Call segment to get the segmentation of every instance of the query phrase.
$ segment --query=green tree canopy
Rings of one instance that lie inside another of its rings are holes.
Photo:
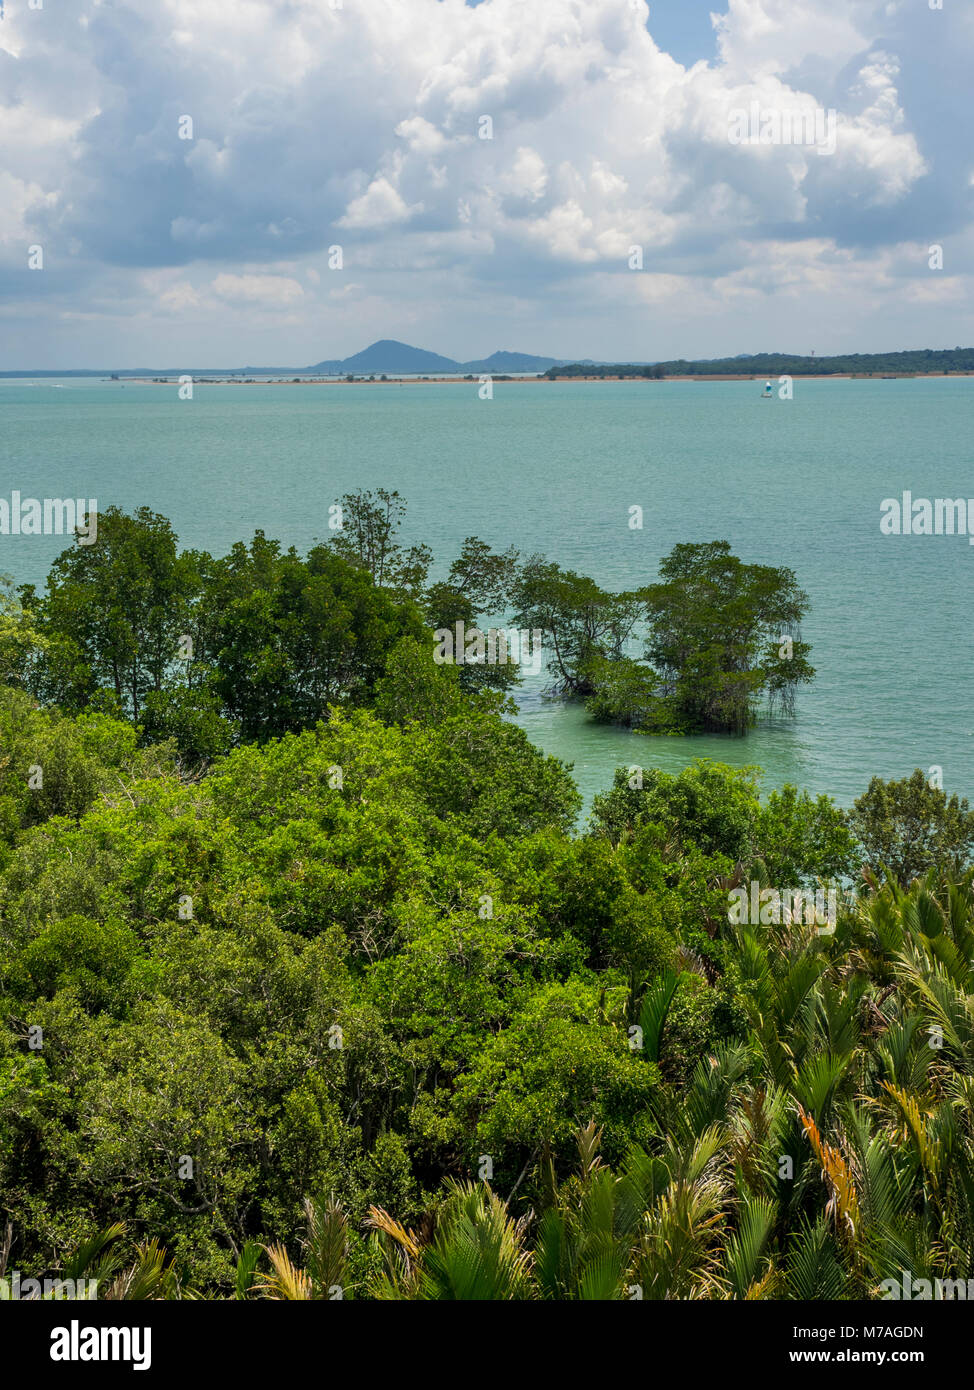
[[[850,817],[851,827],[861,846],[867,862],[877,871],[888,870],[903,885],[930,870],[957,875],[967,866],[974,851],[974,813],[969,810],[967,799],[960,799],[931,784],[927,775],[918,767],[907,779],[885,781],[877,777],[872,779],[866,792],[855,801]]]
[[[549,669],[555,678],[555,690],[570,696],[583,696],[593,693],[592,666],[597,657],[621,656],[639,617],[640,603],[637,594],[613,594],[602,589],[590,578],[562,568],[540,556],[533,556],[521,569],[513,596],[515,610],[514,623],[525,630],[541,630]]]
[[[215,575],[214,686],[231,718],[239,721],[243,739],[263,739],[305,727],[327,717],[329,705],[367,703],[377,681],[383,675],[387,654],[404,637],[420,638],[426,632],[421,612],[411,600],[386,591],[374,584],[368,573],[327,546],[316,546],[304,561],[293,548],[285,552],[258,532],[250,548],[235,546]]]
[[[199,594],[199,578],[194,553],[177,551],[177,539],[168,520],[144,507],[129,516],[114,506],[99,515],[98,538],[94,546],[77,542],[62,553],[52,567],[42,599],[26,590],[27,607],[47,642],[36,681],[38,693],[70,710],[82,710],[101,690],[111,693],[117,709],[138,722],[148,691],[161,691],[179,661],[180,637],[188,631],[191,607]]]
[[[743,733],[753,721],[754,701],[763,691],[789,711],[796,687],[815,675],[807,660],[808,646],[799,639],[799,626],[809,602],[790,569],[746,564],[732,554],[726,541],[678,545],[660,564],[661,583],[650,586],[645,593],[650,632],[646,656],[665,681],[683,718],[691,728]]]

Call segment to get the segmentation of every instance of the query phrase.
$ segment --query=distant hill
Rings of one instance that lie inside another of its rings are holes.
[[[323,362],[305,370],[326,374],[363,374],[382,373],[427,374],[452,373],[458,371],[458,364],[452,359],[394,340],[379,340],[357,354],[340,361]]]
[[[559,365],[561,360],[546,357],[507,351],[497,351],[487,358],[460,364],[460,370],[470,373],[478,372],[489,373],[514,373],[535,371],[540,373],[552,367]]]
[[[420,375],[467,373],[491,373],[542,372],[559,364],[559,359],[506,351],[497,351],[487,358],[462,362],[394,340],[379,340],[360,352],[348,358],[323,361],[302,370],[323,375],[401,374]]]

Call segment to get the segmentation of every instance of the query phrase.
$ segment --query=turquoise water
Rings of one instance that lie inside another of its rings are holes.
[[[219,553],[257,528],[303,550],[327,534],[328,505],[357,487],[398,489],[409,502],[405,539],[427,541],[447,565],[466,535],[545,554],[616,589],[655,579],[659,559],[678,542],[726,538],[743,560],[792,566],[812,601],[802,635],[812,643],[816,682],[800,693],[795,721],[764,722],[746,738],[650,739],[592,725],[579,709],[545,701],[537,690],[524,694],[519,721],[539,746],[571,761],[586,798],[609,783],[616,764],[677,768],[701,755],[763,767],[767,787],[792,781],[848,804],[875,775],[904,776],[914,767],[942,766],[945,788],[974,798],[974,715],[968,697],[968,642],[974,551],[965,537],[886,537],[879,530],[880,501],[908,489],[918,498],[973,496],[974,379],[888,381],[796,381],[794,401],[761,400],[761,383],[495,383],[493,401],[480,401],[476,384],[197,386],[193,402],[179,402],[175,385],[87,382],[0,382],[0,495],[94,497],[99,507],[147,505],[171,518],[183,544]],[[57,537],[0,537],[0,570],[39,584],[64,542]],[[629,530],[629,507],[644,508],[644,530]]]

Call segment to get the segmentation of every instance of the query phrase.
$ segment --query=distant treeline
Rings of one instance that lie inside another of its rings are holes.
[[[570,377],[643,377],[659,379],[667,376],[748,375],[777,376],[783,374],[841,375],[856,374],[974,372],[974,348],[956,348],[952,350],[927,349],[888,353],[860,354],[826,357],[772,354],[694,361],[682,359],[653,364],[610,364],[592,365],[576,364],[552,367],[544,375],[550,379]]]

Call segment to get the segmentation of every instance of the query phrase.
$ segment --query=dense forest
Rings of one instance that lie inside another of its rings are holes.
[[[974,373],[974,348],[957,348],[940,350],[923,349],[884,353],[860,353],[832,356],[817,356],[770,353],[691,361],[680,359],[652,364],[574,364],[553,367],[543,374],[550,379],[578,377],[643,377],[660,379],[668,376],[749,375],[772,377],[783,375],[842,375],[861,374],[881,376],[885,374]]]
[[[719,612],[747,613],[745,703],[791,679],[764,640],[804,611],[793,575],[741,565],[722,543],[678,548],[641,596],[606,596],[588,579],[469,540],[443,582],[429,582],[430,552],[398,544],[398,497],[343,498],[341,530],[303,558],[260,535],[220,559],[179,549],[169,524],[151,513],[105,513],[96,546],[68,548],[43,591],[4,589],[0,621],[0,1274],[97,1279],[100,1297],[299,1299],[808,1299],[882,1297],[889,1280],[974,1278],[974,813],[919,771],[899,782],[872,781],[850,811],[791,787],[762,794],[758,774],[702,760],[675,777],[655,770],[644,738],[582,827],[570,768],[537,750],[508,716],[517,667],[433,662],[434,631],[512,606],[518,623],[562,638],[554,676],[562,694],[585,699],[591,662],[613,664],[631,608],[642,614],[679,723],[712,717],[686,705],[698,678],[678,679],[694,652],[675,650],[677,608],[713,643],[714,610],[702,611],[699,575]],[[834,913],[806,910],[831,893]]]

